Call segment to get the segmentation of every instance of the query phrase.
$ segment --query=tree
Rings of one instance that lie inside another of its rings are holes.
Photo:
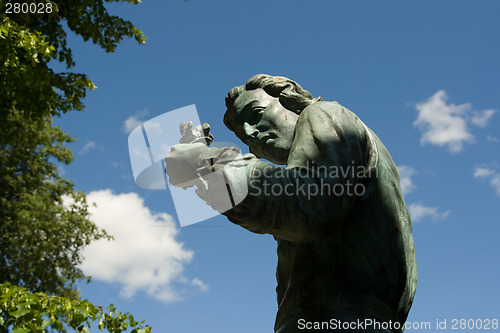
[[[12,285],[8,284],[0,284],[0,313],[5,313],[9,316],[0,316],[0,331],[6,331],[8,327],[13,326],[12,333],[32,333],[45,332],[48,327],[60,332],[66,332],[65,326],[81,332],[89,332],[89,328],[92,322],[97,321],[100,330],[107,330],[113,333],[120,333],[132,327],[131,333],[151,333],[151,327],[147,326],[143,327],[143,322],[137,322],[131,314],[118,312],[112,304],[106,308],[99,306],[95,306],[87,300],[82,301],[68,297],[52,296],[42,293],[31,293],[25,288]]]
[[[113,52],[120,41],[125,37],[134,37],[141,45],[147,38],[131,23],[108,13],[104,3],[114,0],[67,0],[63,1],[35,0],[20,2],[0,1],[0,101],[0,282],[7,282],[26,288],[26,292],[40,292],[78,299],[75,282],[87,278],[78,267],[82,260],[80,252],[91,241],[110,236],[90,221],[85,194],[74,189],[73,183],[60,175],[55,162],[69,164],[74,158],[71,150],[64,145],[74,139],[52,123],[52,118],[73,110],[83,110],[83,100],[88,90],[96,88],[86,74],[72,73],[68,70],[74,66],[71,50],[68,45],[63,23],[86,41],[90,40],[108,52]],[[56,73],[50,66],[51,60],[66,63],[68,72]],[[137,4],[139,0],[117,0]],[[9,315],[3,312],[3,322]]]

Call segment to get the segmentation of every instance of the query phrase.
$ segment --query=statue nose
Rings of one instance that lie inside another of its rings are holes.
[[[245,135],[249,140],[254,141],[256,140],[259,133],[259,132],[256,127],[253,126],[247,123],[244,123],[243,127]]]

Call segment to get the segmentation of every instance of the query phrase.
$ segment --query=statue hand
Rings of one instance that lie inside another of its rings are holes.
[[[209,158],[209,149],[207,145],[198,141],[197,143],[185,144],[179,144],[172,146],[170,153],[165,159],[166,165],[165,171],[169,178],[169,182],[173,185],[179,187],[187,188],[194,185],[193,181],[198,177],[196,170],[199,168],[203,161]]]
[[[194,183],[196,186],[195,192],[199,198],[203,200],[208,205],[213,209],[221,213],[225,212],[233,207],[229,195],[228,190],[228,186],[222,174],[222,170],[219,170],[212,173],[207,177],[200,177],[195,180]]]
[[[204,165],[197,170],[198,177],[194,182],[197,188],[194,192],[210,206],[215,210],[222,213],[231,209],[242,201],[248,195],[248,190],[246,164],[238,149],[234,147],[225,147],[218,149],[209,160],[203,161]]]
[[[213,142],[214,137],[210,132],[210,125],[206,123],[197,126],[193,128],[193,125],[191,121],[187,122],[182,122],[180,125],[180,130],[182,137],[178,143],[193,143],[200,142],[209,145]]]

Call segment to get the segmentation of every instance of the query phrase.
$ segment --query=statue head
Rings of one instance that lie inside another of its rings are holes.
[[[243,141],[257,157],[265,158],[272,162],[279,164],[285,164],[288,158],[294,134],[295,125],[301,112],[309,105],[322,99],[321,97],[315,98],[297,83],[285,77],[258,74],[249,79],[245,85],[235,87],[231,89],[226,97],[226,105],[227,109],[224,118],[225,125]]]

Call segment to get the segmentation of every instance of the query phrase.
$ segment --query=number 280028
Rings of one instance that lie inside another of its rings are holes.
[[[5,13],[10,14],[40,14],[51,13],[56,9],[56,5],[50,2],[42,3],[30,3],[10,2],[6,2],[5,5]]]

